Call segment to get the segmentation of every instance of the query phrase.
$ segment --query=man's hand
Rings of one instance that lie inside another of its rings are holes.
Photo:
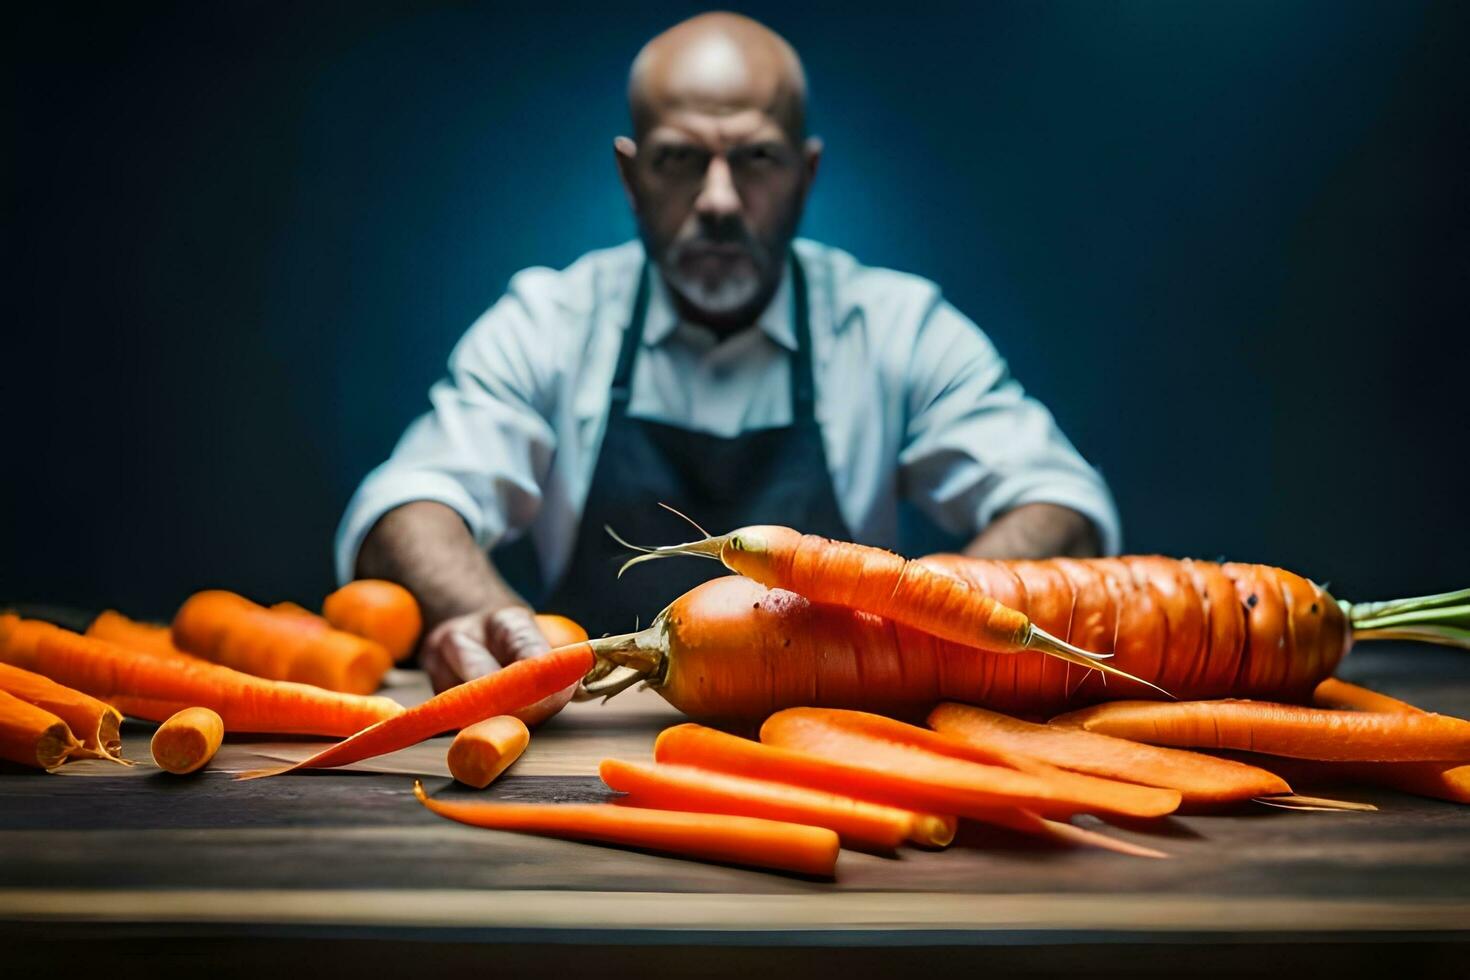
[[[474,612],[451,618],[441,623],[426,636],[420,648],[421,666],[428,674],[435,692],[443,691],[460,683],[486,675],[517,660],[538,656],[548,651],[549,645],[537,626],[531,611],[523,606],[509,606],[487,612]]]

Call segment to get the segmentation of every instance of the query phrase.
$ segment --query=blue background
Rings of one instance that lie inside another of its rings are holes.
[[[1465,5],[1412,2],[1075,2],[740,7],[784,33],[804,56],[826,156],[803,232],[877,263],[927,275],[990,333],[1023,381],[1109,479],[1120,502],[1129,550],[1283,563],[1360,600],[1470,585],[1466,522],[1470,136]],[[5,278],[0,376],[0,599],[60,602],[165,617],[188,592],[211,585],[314,603],[331,587],[331,535],[350,492],[420,410],[453,342],[521,266],[557,265],[633,234],[609,148],[624,126],[623,81],[628,62],[646,37],[699,8],[688,4],[560,5],[230,3],[46,8],[13,20],[8,35]]]

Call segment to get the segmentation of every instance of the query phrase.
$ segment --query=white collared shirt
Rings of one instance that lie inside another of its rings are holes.
[[[1046,502],[1068,506],[1092,519],[1109,554],[1121,548],[1117,511],[1105,483],[1072,447],[1044,406],[1027,396],[981,329],[941,298],[937,285],[916,276],[861,265],[841,250],[800,239],[794,244],[807,278],[816,409],[838,505],[857,541],[894,547],[899,499],[905,496],[945,530],[970,538],[998,515],[1023,503]],[[557,581],[570,557],[608,416],[610,386],[645,256],[640,243],[590,252],[562,271],[532,267],[513,276],[506,294],[471,326],[450,356],[449,375],[430,389],[431,410],[412,422],[388,460],[368,474],[350,502],[336,534],[338,579],[350,580],[362,540],[384,513],[407,502],[433,499],[457,510],[484,549],[529,532],[548,581]],[[629,415],[723,436],[791,423],[790,369],[795,340],[789,271],[756,326],[720,341],[706,328],[679,321],[660,278],[656,274],[632,379]]]

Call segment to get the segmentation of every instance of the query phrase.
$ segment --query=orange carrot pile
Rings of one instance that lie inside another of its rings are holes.
[[[388,698],[342,694],[307,685],[266,680],[203,661],[130,649],[33,620],[20,620],[0,643],[0,661],[29,670],[113,704],[125,714],[160,722],[180,710],[195,706],[209,707],[220,715],[227,731],[341,736],[354,733],[404,710]]]
[[[369,694],[376,690],[392,662],[387,650],[375,642],[336,629],[321,629],[300,615],[275,612],[234,593],[211,589],[191,596],[175,615],[172,631],[174,643],[184,651],[231,668],[270,679],[309,684],[344,693]]]
[[[386,649],[395,661],[401,661],[413,652],[423,626],[420,608],[413,595],[401,585],[386,580],[363,579],[351,582],[327,596],[323,604],[323,616],[334,628],[375,641]]]
[[[423,703],[376,724],[293,765],[244,773],[242,779],[262,778],[304,768],[333,768],[402,749],[449,730],[461,728],[492,716],[513,713],[576,682],[592,667],[593,657],[590,644],[585,643],[560,648],[540,657],[516,662],[496,672],[448,689]]]
[[[829,829],[743,816],[682,812],[609,804],[556,804],[462,803],[430,799],[417,781],[414,794],[428,809],[441,816],[474,826],[625,846],[714,861],[773,869],[828,878],[835,873],[839,836]]]
[[[827,828],[837,832],[845,845],[891,851],[907,840],[928,847],[943,847],[952,841],[956,830],[954,819],[869,802],[829,792],[682,765],[659,764],[648,766],[606,758],[598,771],[608,787],[627,794],[626,801],[637,806],[693,812],[741,815]]]
[[[126,763],[119,755],[121,748],[120,727],[122,716],[117,709],[98,699],[59,684],[44,676],[4,663],[0,663],[0,689],[24,701],[50,712],[66,722],[73,735],[79,737],[83,747],[73,752],[73,756],[97,758]]]
[[[1290,786],[1275,773],[1239,762],[1193,752],[1153,746],[1078,729],[1035,724],[970,706],[944,702],[931,712],[927,721],[933,729],[985,752],[1001,751],[1023,754],[1061,768],[1100,777],[1179,790],[1183,804],[1193,807],[1214,806],[1292,792]]]
[[[455,737],[447,754],[447,763],[451,774],[457,781],[476,788],[484,789],[522,755],[529,742],[529,730],[520,719],[511,715],[501,715],[485,719],[462,729]]]
[[[1053,719],[1052,723],[1154,744],[1245,751],[1322,761],[1374,762],[1470,761],[1470,722],[1438,715],[1347,711],[1248,701],[1221,701],[1162,703],[1124,701],[1099,705]]]
[[[54,714],[0,690],[0,758],[32,768],[51,769],[59,765],[81,747],[64,721]]]
[[[206,765],[214,756],[222,743],[224,728],[223,722],[219,715],[208,708],[194,707],[184,709],[168,718],[156,731],[150,744],[151,755],[158,767],[170,773],[182,775],[194,772]]]

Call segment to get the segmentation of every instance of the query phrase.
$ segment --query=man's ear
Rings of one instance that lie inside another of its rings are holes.
[[[637,145],[630,137],[618,136],[614,140],[615,161],[617,165],[621,182],[630,208],[636,213],[638,205],[634,184],[633,170],[637,153]]]
[[[815,179],[824,147],[822,140],[817,137],[809,137],[804,140],[802,151],[808,193],[812,183]]]

